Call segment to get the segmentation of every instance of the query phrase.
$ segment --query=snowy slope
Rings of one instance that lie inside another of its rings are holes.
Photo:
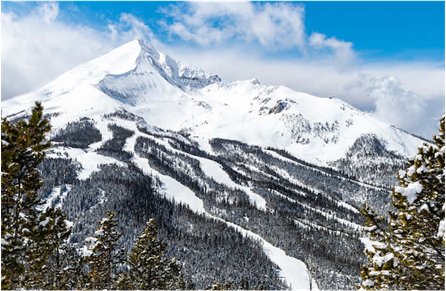
[[[146,160],[139,157],[135,157],[134,160],[138,166],[145,172],[158,175],[163,183],[162,189],[164,194],[169,198],[187,205],[197,213],[204,214],[208,217],[223,222],[237,231],[248,237],[261,242],[264,251],[271,261],[275,263],[280,269],[279,273],[288,286],[290,286],[292,290],[309,289],[310,281],[307,268],[303,262],[297,259],[287,255],[284,251],[268,242],[260,236],[233,223],[226,221],[207,212],[206,211],[203,206],[203,202],[196,196],[194,192],[175,180],[159,173],[150,168]],[[313,282],[316,290],[318,286]]]
[[[358,205],[370,198],[381,200],[388,194],[388,189],[378,181],[372,185],[354,177],[343,176],[340,172],[333,173],[315,165],[326,166],[346,156],[353,144],[366,134],[373,135],[387,149],[405,156],[414,154],[421,140],[396,128],[381,122],[338,99],[322,98],[294,91],[282,86],[264,86],[256,79],[230,82],[224,81],[193,66],[173,59],[140,40],[135,40],[103,56],[67,72],[39,90],[7,100],[2,105],[2,114],[11,118],[25,117],[36,100],[42,102],[46,113],[51,119],[53,137],[57,137],[61,130],[66,129],[68,123],[85,119],[101,136],[84,147],[71,147],[60,141],[49,151],[47,157],[57,159],[71,159],[76,166],[76,181],[88,184],[90,179],[103,169],[102,165],[115,166],[122,170],[130,170],[134,165],[146,175],[161,182],[159,193],[165,198],[188,206],[193,212],[224,223],[229,227],[260,243],[266,256],[279,267],[280,276],[294,289],[308,288],[311,280],[305,262],[313,273],[318,274],[318,286],[331,288],[332,274],[320,268],[326,261],[308,262],[305,250],[296,250],[283,239],[294,241],[300,228],[318,235],[300,240],[318,238],[322,242],[334,234],[349,237],[347,242],[355,242],[356,234],[360,231]],[[60,199],[60,205],[71,197],[71,203],[78,203],[71,195],[71,188],[54,185],[46,197],[46,207]],[[141,143],[137,138],[145,138],[153,143],[146,148],[146,153],[155,152],[170,162],[168,166],[156,168],[154,161],[141,155]],[[119,145],[118,136],[111,127],[113,123],[132,133]],[[102,151],[107,142],[129,154],[129,158],[112,152]],[[294,157],[312,163],[307,165],[279,154],[278,149],[284,149]],[[98,193],[97,206],[107,203],[105,192],[92,189],[92,193]],[[190,151],[174,145],[175,139],[181,139],[184,144],[197,147]],[[216,138],[234,140],[220,143],[222,150],[208,142]],[[345,281],[342,286],[351,287],[349,279],[341,272],[334,272]],[[349,252],[341,244],[327,251],[340,250],[348,256]],[[225,205],[220,198],[231,196]],[[320,259],[325,254],[318,248]],[[198,187],[188,187],[197,181]],[[247,143],[238,146],[236,141]],[[81,126],[77,137],[83,133]],[[185,176],[195,181],[186,181]],[[231,204],[236,199],[240,204]]]
[[[398,129],[375,119],[369,114],[360,111],[338,99],[316,97],[281,86],[273,87],[260,84],[256,79],[232,82],[223,81],[217,76],[212,76],[197,68],[173,59],[158,51],[149,44],[140,40],[134,40],[105,55],[69,71],[39,90],[10,99],[2,103],[4,117],[29,109],[35,100],[42,102],[47,113],[58,113],[52,120],[54,129],[61,128],[68,122],[84,116],[91,117],[98,117],[106,113],[122,108],[144,118],[147,124],[176,131],[183,130],[203,141],[217,137],[237,140],[252,144],[282,148],[303,159],[321,165],[344,157],[349,148],[361,135],[369,133],[374,134],[383,141],[388,150],[395,151],[404,156],[413,155],[421,140]]]
[[[129,138],[123,149],[134,154],[132,161],[144,172],[148,175],[157,175],[163,183],[162,192],[167,198],[189,206],[195,212],[199,214],[203,214],[215,220],[223,222],[237,231],[254,240],[261,242],[265,253],[280,269],[279,273],[283,280],[290,286],[292,290],[309,289],[310,281],[309,273],[306,266],[302,261],[287,255],[284,251],[268,242],[260,236],[233,223],[226,221],[207,212],[203,205],[203,201],[196,196],[194,192],[177,181],[168,176],[162,174],[151,168],[146,159],[141,158],[134,150],[136,141],[138,135],[136,134]],[[220,167],[217,163],[206,159],[200,158],[200,163],[206,171],[206,174],[223,181],[235,188],[240,186],[234,183]],[[250,196],[254,196],[254,200],[260,205],[261,209],[266,209],[266,201],[259,195],[251,192]],[[317,289],[317,284],[313,282],[315,289]],[[244,189],[248,192],[250,189]]]

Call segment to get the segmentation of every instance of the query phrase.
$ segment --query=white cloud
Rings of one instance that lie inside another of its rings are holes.
[[[19,94],[34,90],[44,85],[66,71],[103,54],[124,43],[137,38],[146,39],[157,45],[156,39],[150,28],[131,14],[123,13],[118,22],[111,22],[102,32],[86,26],[69,24],[60,19],[58,2],[39,4],[32,12],[25,16],[18,16],[12,13],[1,13],[2,29],[1,41],[2,45],[2,57],[1,61],[2,69],[2,99],[6,99]]]
[[[2,13],[2,99],[34,89],[50,81],[64,71],[107,51],[96,31],[85,27],[75,27],[66,25],[56,20],[58,11],[57,4],[39,6],[35,12],[27,16],[20,17],[7,13]]]
[[[119,43],[119,44],[130,41],[136,39],[144,39],[150,41],[154,46],[159,46],[160,44],[153,32],[152,29],[132,14],[126,13],[122,13],[120,17],[119,22],[114,24],[110,24],[109,27],[113,27],[111,30],[111,34],[113,43]]]
[[[49,3],[44,3],[38,7],[37,11],[40,16],[41,16],[44,22],[49,23],[55,20],[57,17],[59,13],[59,8],[58,3],[54,2],[47,2]]]
[[[255,41],[264,47],[272,50],[281,49],[297,48],[301,50],[305,50],[305,43],[304,8],[300,5],[294,5],[287,3],[274,3],[256,4],[248,2],[240,3],[188,3],[187,5],[173,6],[163,12],[176,19],[171,25],[165,24],[170,33],[178,36],[184,40],[189,41],[193,41],[201,45],[220,44],[231,39],[236,39],[249,42]]]
[[[372,98],[374,105],[374,113],[379,119],[391,124],[394,124],[402,128],[408,128],[421,134],[426,124],[431,118],[425,116],[427,107],[427,102],[414,93],[404,88],[402,82],[399,78],[392,76],[378,76],[360,75],[356,81],[346,86],[347,91],[363,92]]]
[[[353,61],[355,54],[352,48],[354,43],[339,40],[333,37],[327,39],[325,35],[320,33],[314,32],[309,38],[309,45],[313,47],[318,50],[328,49],[334,53],[335,60],[339,62],[344,65],[349,63]]]
[[[322,33],[314,32],[308,38],[305,32],[305,10],[303,5],[292,3],[261,3],[245,2],[241,3],[189,3],[169,6],[169,9],[160,10],[174,19],[172,23],[162,22],[165,28],[171,35],[175,35],[187,42],[193,42],[205,48],[209,47],[224,46],[235,40],[256,44],[267,51],[282,51],[287,50],[293,52],[296,56],[311,59],[317,58],[322,59],[327,59],[341,69],[355,61],[356,55],[353,49],[353,43],[337,39],[336,37],[328,37]]]

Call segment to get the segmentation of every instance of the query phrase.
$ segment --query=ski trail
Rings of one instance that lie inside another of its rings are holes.
[[[248,196],[250,201],[252,205],[256,206],[259,210],[263,211],[267,211],[266,200],[262,196],[254,192],[248,187],[239,185],[231,180],[226,172],[222,168],[220,164],[214,161],[204,158],[189,154],[189,153],[182,152],[172,147],[167,141],[163,140],[159,140],[149,135],[144,134],[140,134],[137,127],[134,123],[128,122],[123,122],[119,121],[121,122],[120,126],[124,126],[126,128],[135,132],[133,136],[129,138],[126,144],[123,149],[130,152],[134,153],[134,146],[138,137],[144,137],[149,138],[153,140],[159,144],[165,146],[169,150],[175,153],[179,153],[190,157],[200,162],[201,169],[202,169],[206,176],[213,178],[217,182],[233,188],[241,190],[245,192]]]
[[[127,140],[123,150],[130,151],[134,154],[133,162],[145,173],[152,175],[157,175],[163,184],[162,192],[166,197],[174,199],[174,201],[188,205],[192,210],[198,214],[203,214],[214,220],[222,222],[242,234],[256,241],[260,241],[263,250],[267,257],[280,268],[279,275],[292,290],[305,289],[310,289],[310,277],[306,265],[301,261],[293,257],[287,255],[285,251],[273,245],[254,232],[245,229],[233,223],[213,215],[207,212],[204,207],[203,201],[195,195],[195,193],[185,186],[168,176],[162,174],[150,167],[147,159],[139,157],[134,150],[134,148],[138,135],[135,134]],[[312,289],[317,290],[317,284],[312,279]]]

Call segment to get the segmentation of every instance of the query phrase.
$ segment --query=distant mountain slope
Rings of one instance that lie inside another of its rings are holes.
[[[39,194],[51,205],[61,206],[75,225],[70,241],[81,246],[84,238],[92,234],[95,222],[108,209],[116,211],[122,227],[126,230],[125,243],[130,246],[149,217],[155,217],[162,237],[169,243],[169,252],[184,263],[185,273],[199,288],[207,288],[213,280],[233,282],[238,289],[247,280],[252,288],[279,289],[283,288],[306,289],[311,286],[326,289],[352,289],[358,278],[359,268],[364,259],[360,240],[362,219],[358,211],[364,201],[370,203],[382,211],[386,211],[396,171],[404,166],[405,156],[412,155],[423,141],[390,125],[385,124],[337,99],[315,97],[280,86],[274,87],[262,85],[256,80],[229,82],[165,55],[143,41],[135,40],[103,56],[69,71],[39,90],[2,102],[2,114],[16,120],[26,117],[34,101],[41,101],[53,127],[51,134],[53,145],[40,169],[46,182]]]

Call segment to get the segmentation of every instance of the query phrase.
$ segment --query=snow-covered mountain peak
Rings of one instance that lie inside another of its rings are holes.
[[[22,111],[24,107],[30,108],[36,100],[47,104],[46,109],[51,113],[69,111],[88,111],[93,110],[97,107],[90,104],[100,104],[100,110],[112,110],[125,104],[135,105],[147,103],[147,96],[151,100],[158,100],[167,95],[175,99],[189,91],[198,89],[222,80],[217,76],[209,74],[198,68],[182,61],[178,61],[159,51],[151,44],[142,40],[136,39],[123,45],[104,55],[71,69],[43,87],[33,92],[18,96],[8,101],[4,113],[11,114]]]
[[[144,40],[140,39],[136,39],[126,44],[124,44],[124,46],[128,44],[135,43],[140,46],[141,50],[142,51],[148,54],[150,54],[159,58],[159,56],[160,52],[150,43]]]
[[[197,67],[182,61],[178,61],[163,53],[154,48],[151,44],[143,40],[137,40],[137,41],[141,48],[141,53],[138,59],[141,63],[143,59],[147,59],[151,60],[151,64],[161,71],[160,73],[167,76],[170,82],[183,89],[194,89],[201,88],[213,83],[221,81],[221,79],[216,75],[212,75]]]
[[[292,90],[284,86],[269,86],[261,84],[257,79],[252,79],[237,81],[222,81],[217,75],[211,75],[196,67],[182,61],[178,61],[159,51],[149,43],[141,40],[134,40],[98,58],[70,70],[39,90],[7,100],[3,105],[3,114],[8,115],[29,109],[36,100],[42,102],[47,113],[58,113],[52,120],[54,128],[63,127],[69,122],[86,116],[93,119],[123,109],[144,119],[147,124],[175,131],[185,130],[204,139],[220,138],[233,139],[252,144],[286,149],[306,160],[324,165],[328,162],[344,157],[354,142],[364,134],[373,134],[387,143],[386,147],[405,156],[414,154],[417,147],[422,141],[389,125],[376,120],[369,114],[356,109],[345,102],[335,98],[323,98]]]
[[[132,71],[150,73],[158,72],[164,78],[174,85],[183,89],[187,89],[201,88],[212,83],[222,81],[218,76],[210,74],[194,66],[184,62],[175,60],[169,56],[159,51],[151,44],[143,40],[136,39],[121,46],[106,54],[66,72],[42,88],[46,93],[51,92],[53,93],[62,87],[65,91],[69,86],[76,86],[83,84],[96,85],[107,76],[112,75],[122,75],[130,73]]]

